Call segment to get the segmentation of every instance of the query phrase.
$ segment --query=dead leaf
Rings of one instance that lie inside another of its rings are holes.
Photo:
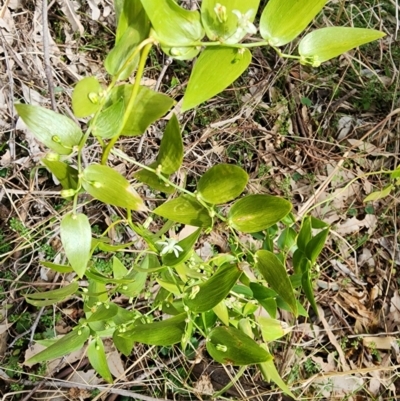
[[[79,5],[71,0],[57,0],[63,12],[67,18],[71,26],[74,31],[79,31],[80,35],[84,35],[84,28],[80,21],[80,19],[76,11],[79,7]]]
[[[206,395],[210,395],[214,394],[214,389],[211,381],[209,376],[206,374],[202,374],[199,379],[194,385],[194,390],[200,395],[204,394]]]
[[[363,337],[363,344],[365,347],[382,350],[390,350],[392,347],[392,343],[396,342],[396,338],[392,336],[380,337],[382,336],[366,336],[368,337]]]

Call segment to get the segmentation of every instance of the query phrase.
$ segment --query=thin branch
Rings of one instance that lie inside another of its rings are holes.
[[[43,46],[44,58],[45,70],[50,98],[51,104],[53,111],[57,111],[56,101],[55,98],[53,78],[52,74],[50,58],[49,47],[49,40],[48,17],[48,5],[47,0],[42,0],[42,14],[43,36]]]

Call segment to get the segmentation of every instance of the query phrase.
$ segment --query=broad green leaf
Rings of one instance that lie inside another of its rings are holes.
[[[373,192],[368,195],[364,200],[364,202],[375,201],[384,198],[389,195],[394,188],[394,185],[390,184],[386,186],[382,189],[383,190]]]
[[[214,166],[207,171],[200,179],[197,186],[197,189],[202,199],[211,204],[222,204],[231,201],[240,195],[243,191],[248,181],[248,174],[239,166],[227,164],[220,164]]]
[[[118,312],[118,307],[115,303],[111,302],[110,303],[106,303],[101,305],[97,307],[95,311],[94,311],[92,307],[93,313],[89,314],[91,315],[85,320],[88,322],[104,321],[110,319],[115,316]]]
[[[253,22],[259,6],[260,0],[250,0],[246,1],[240,0],[203,0],[201,10],[202,22],[208,38],[212,41],[218,41],[229,44],[237,43],[243,39],[248,33],[248,28],[245,24]],[[243,20],[239,22],[237,11],[243,15]]]
[[[232,327],[220,326],[212,330],[207,339],[206,346],[208,352],[214,360],[222,364],[243,365],[247,365],[260,363],[272,360],[272,356],[267,351],[262,348],[251,338],[238,329]]]
[[[296,238],[297,234],[295,230],[294,229],[290,227],[286,227],[282,232],[278,239],[277,244],[279,248],[280,249],[284,251],[289,251],[296,243]]]
[[[329,229],[324,229],[326,230],[323,230],[312,238],[308,243],[306,247],[305,254],[308,259],[309,259],[312,265],[315,263],[319,255],[324,247],[327,237],[329,233]]]
[[[112,384],[113,380],[108,364],[103,342],[100,338],[94,338],[89,344],[87,350],[87,354],[89,361],[94,370],[107,382]]]
[[[374,41],[383,37],[385,33],[376,30],[361,28],[339,27],[328,27],[315,30],[308,34],[300,41],[299,48],[299,53],[301,57],[300,62],[303,64],[309,64],[317,68],[322,63],[338,56],[358,46]]]
[[[293,257],[293,266],[295,274],[301,274],[305,271],[306,271],[308,260],[305,254],[301,249],[298,249],[294,252]]]
[[[176,244],[181,247],[184,251],[180,251],[178,257],[172,252],[167,254],[162,257],[162,261],[163,265],[171,267],[175,266],[184,261],[189,257],[193,250],[193,248],[201,232],[201,227],[182,240]]]
[[[159,177],[156,173],[145,169],[142,169],[133,174],[134,178],[143,183],[148,185],[151,188],[167,194],[172,194],[175,190],[175,188],[169,185],[169,186],[163,181]],[[148,166],[151,168],[156,169],[158,163],[156,162]],[[166,174],[163,176],[167,178]]]
[[[190,60],[197,56],[200,52],[201,48],[200,46],[192,47],[179,47],[161,46],[162,51],[170,57],[179,60]]]
[[[259,316],[258,315],[257,321],[261,329],[262,338],[265,342],[269,342],[274,341],[282,337],[288,333],[292,330],[287,324],[281,321],[275,319]]]
[[[123,337],[125,337],[137,342],[150,345],[169,346],[180,342],[185,331],[185,327],[186,325],[185,320],[187,316],[186,313],[184,313],[159,322],[155,322],[148,324],[141,324],[136,326],[132,329],[120,334]]]
[[[122,262],[115,256],[114,255],[112,259],[113,265],[112,263],[113,275],[114,279],[121,279],[125,277],[127,275],[128,271],[128,270]]]
[[[305,253],[308,242],[311,240],[312,236],[312,232],[311,217],[309,216],[305,218],[304,217],[299,234],[297,238],[297,246],[301,251]]]
[[[314,290],[311,279],[310,274],[310,269],[308,269],[303,273],[302,280],[302,287],[305,294],[316,315],[319,315],[318,310],[314,295]]]
[[[60,183],[64,189],[77,189],[78,185],[78,171],[74,168],[64,162],[53,160],[49,160],[44,158],[41,160],[43,163],[57,179]]]
[[[258,300],[266,299],[271,298],[275,298],[278,294],[273,290],[258,283],[254,282],[253,282],[251,283],[250,284],[250,289],[252,290],[254,298]]]
[[[287,303],[292,310],[293,314],[297,316],[298,311],[297,309],[297,305],[293,290],[288,274],[285,267],[275,254],[269,251],[260,250],[256,252],[255,258],[256,262],[256,267],[260,272],[264,278],[274,291],[281,296],[283,300]]]
[[[312,216],[311,217],[311,225],[313,229],[321,229],[328,228],[329,226],[329,224],[323,221]]]
[[[104,139],[108,139],[113,137],[119,134],[125,110],[124,100],[120,98],[120,100],[110,106],[101,112],[97,117],[95,121],[93,119],[92,130],[93,135]]]
[[[74,351],[78,350],[83,347],[83,346],[89,337],[90,333],[90,328],[86,327],[79,327],[64,336],[44,350],[35,355],[25,362],[26,365],[33,365],[37,363],[52,360],[63,356],[69,354]]]
[[[126,331],[119,331],[118,329],[114,331],[113,336],[113,340],[114,344],[116,347],[123,355],[128,356],[131,354],[133,346],[135,341],[133,339],[127,338],[120,336]]]
[[[191,311],[198,313],[199,312],[205,312],[213,308],[221,302],[229,293],[232,288],[236,283],[242,273],[237,264],[226,263],[219,268],[217,270],[207,281],[199,285],[195,285],[185,291],[185,303]]]
[[[72,108],[74,113],[76,117],[81,118],[89,116],[95,113],[99,108],[101,103],[100,101],[102,94],[101,95],[102,88],[96,77],[86,77],[79,81],[75,87],[72,94]]]
[[[134,112],[129,117],[126,124],[123,128],[121,134],[125,136],[135,136],[142,135],[150,125],[167,113],[174,104],[174,100],[168,96],[154,91],[148,88],[141,86],[135,100],[133,108]],[[111,101],[115,104],[118,100],[123,99],[125,104],[128,104],[134,85],[126,84],[114,88],[111,94]]]
[[[125,178],[121,174],[109,167],[104,165],[92,164],[85,169],[83,173],[83,180],[82,185],[87,192],[95,198],[105,203],[133,210],[138,210],[145,211],[146,209],[145,205],[140,197]]]
[[[182,163],[183,159],[183,144],[181,132],[178,120],[175,114],[173,114],[166,127],[161,141],[159,152],[156,163],[161,166],[161,172],[165,174],[172,174],[176,172],[180,167]]]
[[[140,0],[118,0],[114,2],[116,10],[116,14],[118,23],[116,35],[116,43],[124,42],[122,37],[128,27],[134,27],[136,30],[138,35],[141,39],[140,42],[147,38],[149,33],[150,27],[150,22],[143,8],[142,4]],[[120,1],[123,3],[119,7],[119,12],[117,12],[117,7],[116,3]],[[126,43],[126,46],[129,46],[129,43]]]
[[[251,52],[247,49],[240,49],[225,47],[209,47],[204,50],[196,62],[190,77],[187,89],[183,100],[182,111],[186,111],[193,108],[221,92],[236,80],[247,68],[251,61]]]
[[[398,166],[397,166],[395,170],[392,171],[390,176],[392,180],[393,179],[397,179],[400,178],[400,165]]]
[[[307,26],[321,10],[328,0],[284,0],[270,0],[262,13],[260,21],[260,35],[273,46],[282,46],[290,42],[298,36]]]
[[[291,392],[289,388],[286,384],[282,379],[278,371],[275,366],[274,361],[271,359],[258,365],[259,368],[263,376],[264,380],[268,381],[272,380],[282,391],[294,399],[297,397]],[[269,348],[264,344],[260,344],[267,352]]]
[[[207,209],[198,202],[192,197],[188,195],[182,195],[177,198],[166,202],[154,210],[153,213],[173,221],[198,227],[210,227],[212,224],[212,220]]]
[[[162,45],[167,46],[176,47],[189,45],[193,42],[200,41],[204,35],[204,31],[201,22],[199,12],[186,10],[181,7],[172,0],[141,0],[158,39]]]
[[[224,300],[223,300],[213,307],[213,311],[225,326],[229,326],[229,312]]]
[[[80,285],[76,282],[72,282],[72,283],[59,289],[42,292],[39,292],[31,294],[25,294],[25,297],[28,298],[32,299],[43,300],[47,299],[59,301],[64,299],[73,294],[78,290],[79,286]]]
[[[34,106],[23,104],[16,104],[15,107],[19,115],[27,126],[37,139],[46,145],[47,147],[60,154],[65,155],[72,153],[74,147],[78,145],[83,135],[80,129],[72,120],[67,117],[44,108],[38,106]]]
[[[235,202],[228,214],[228,221],[230,226],[239,231],[247,233],[254,233],[268,228],[280,221],[285,216],[289,213],[292,207],[291,203],[284,199],[276,196],[267,195],[263,195],[249,195]]]
[[[86,270],[90,258],[91,246],[91,227],[88,219],[86,215],[80,213],[78,214],[66,214],[62,220],[60,228],[61,240],[68,260],[74,270],[80,278],[82,278]]]

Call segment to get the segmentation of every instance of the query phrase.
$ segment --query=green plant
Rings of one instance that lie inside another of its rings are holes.
[[[269,46],[280,55],[314,67],[350,49],[383,36],[380,31],[339,27],[318,29],[306,35],[299,43],[299,56],[283,54],[280,47],[294,40],[306,27],[325,4],[325,0],[314,1],[312,7],[307,0],[270,0],[261,14],[260,25],[261,41],[246,40],[257,32],[254,22],[260,1],[203,0],[201,12],[185,10],[172,0],[116,0],[117,23],[116,44],[105,60],[105,66],[112,79],[105,89],[95,77],[86,77],[76,85],[71,100],[76,118],[92,117],[85,133],[69,118],[43,108],[22,104],[16,106],[18,113],[36,137],[52,151],[41,161],[59,180],[63,188],[60,195],[71,202],[71,211],[63,215],[60,226],[61,241],[69,264],[41,263],[60,273],[76,272],[77,279],[86,278],[88,287],[80,287],[78,279],[59,289],[26,294],[27,302],[38,307],[55,304],[73,295],[82,299],[85,316],[72,331],[27,361],[30,365],[62,356],[87,344],[87,355],[94,369],[109,383],[113,380],[106,359],[103,338],[112,337],[115,345],[122,354],[129,355],[135,342],[166,347],[179,343],[185,352],[195,336],[205,338],[207,351],[216,362],[242,366],[257,365],[266,380],[273,380],[285,393],[292,394],[276,370],[268,345],[291,330],[276,319],[278,308],[291,312],[294,317],[308,314],[299,301],[302,291],[317,314],[312,285],[313,268],[324,245],[330,228],[322,221],[309,217],[304,218],[299,229],[291,212],[291,203],[277,196],[254,194],[241,195],[248,183],[248,175],[240,166],[225,164],[214,165],[199,178],[194,193],[174,182],[173,175],[182,167],[183,143],[178,117],[173,114],[165,129],[156,161],[147,167],[114,147],[120,136],[141,136],[148,127],[172,108],[175,100],[140,85],[146,61],[153,46],[158,44],[168,56],[178,60],[188,60],[197,57],[182,104],[182,111],[190,110],[221,92],[245,72],[251,61],[252,47]],[[126,210],[126,217],[112,222],[102,234],[93,235],[88,217],[78,209],[81,194],[88,194],[99,201]],[[154,209],[144,222],[134,212],[150,213],[148,207],[126,178],[107,165],[110,153],[140,169],[134,175],[135,181],[167,195],[169,199]],[[231,252],[218,254],[205,262],[194,251],[200,235],[208,235],[213,229],[228,232]],[[109,230],[127,226],[146,244],[126,266],[122,255],[132,243],[111,245],[107,236]],[[100,163],[84,165],[82,156],[90,135],[99,142],[103,150]],[[127,295],[132,301],[141,297],[149,301],[146,309],[125,310],[113,301],[117,294]],[[167,237],[167,233],[180,224],[196,227],[184,238]],[[251,234],[263,243],[259,249],[246,245],[240,234]],[[108,255],[110,264],[99,262],[97,251]],[[135,71],[135,84],[120,84]],[[261,317],[255,312],[264,307],[271,317]],[[154,297],[150,293],[154,282],[161,288]],[[154,218],[161,227],[153,231],[149,229]],[[159,310],[173,317],[157,319]],[[289,275],[288,266],[291,259],[294,272]],[[14,229],[23,232],[23,227],[16,225]],[[202,42],[205,34],[210,41]]]

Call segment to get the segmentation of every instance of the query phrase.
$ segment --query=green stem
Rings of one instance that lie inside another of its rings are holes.
[[[143,48],[138,67],[132,92],[127,106],[124,115],[119,131],[110,141],[104,150],[101,161],[101,164],[106,164],[109,154],[111,150],[121,135],[122,131],[126,124],[132,112],[135,101],[140,88],[140,82],[143,75],[146,61],[151,48],[154,42],[154,38],[148,38],[140,44],[136,50],[133,54],[131,58],[132,58]],[[121,72],[122,68],[117,75],[118,76]]]
[[[269,42],[263,41],[259,42],[245,43],[239,43],[229,44],[222,42],[219,41],[215,42],[207,42],[195,41],[197,42],[192,42],[184,45],[180,44],[172,45],[168,43],[164,43],[160,42],[160,44],[164,46],[173,48],[176,47],[199,47],[197,46],[206,47],[215,47],[222,46],[220,47],[240,48],[238,49],[244,48],[248,48],[264,46],[270,46]]]

